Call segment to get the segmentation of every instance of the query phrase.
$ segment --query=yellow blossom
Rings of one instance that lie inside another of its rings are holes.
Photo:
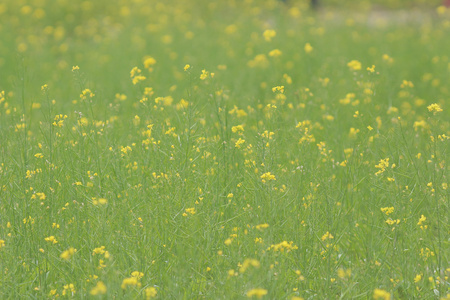
[[[271,57],[278,57],[282,55],[282,53],[279,49],[275,49],[271,51],[270,50],[269,55]]]
[[[433,103],[435,104],[432,104],[428,106],[427,107],[429,111],[429,112],[433,112],[433,114],[435,114],[439,112],[442,112],[443,111],[441,107],[437,103]]]
[[[155,298],[157,295],[157,291],[155,287],[147,287],[144,291],[146,299],[149,300],[152,298]]]
[[[269,42],[276,36],[276,31],[274,30],[267,29],[269,30],[265,30],[263,34],[264,39]]]
[[[236,141],[235,146],[237,148],[241,148],[241,145],[245,143],[245,140],[240,138]]]
[[[156,60],[152,57],[148,56],[150,57],[146,57],[144,61],[144,67],[147,69],[151,70],[151,68],[155,63],[156,65]]]
[[[269,224],[265,223],[264,224],[260,224],[255,226],[257,228],[255,229],[261,230],[265,229],[269,227]]]
[[[94,288],[91,289],[90,294],[95,296],[96,295],[102,295],[106,294],[107,290],[107,288],[105,284],[101,281],[99,281]]]
[[[284,93],[284,86],[276,86],[272,88],[272,92],[277,92]]]
[[[74,295],[76,291],[75,290],[74,284],[70,283],[72,284],[68,284],[63,286],[63,290],[62,295],[65,296],[68,292],[72,296]]]
[[[310,43],[306,43],[304,47],[305,54],[306,53],[308,54],[312,52],[314,48],[312,47]]]
[[[271,245],[267,250],[271,250],[275,252],[279,251],[281,252],[285,252],[283,251],[289,252],[293,250],[297,250],[298,248],[298,246],[294,245],[292,240],[291,242],[283,241],[282,243],[276,244]]]
[[[257,268],[261,267],[260,266],[260,262],[255,259],[245,259],[244,263],[242,265],[239,270],[240,273],[244,273],[250,266]]]
[[[381,208],[381,211],[385,213],[387,215],[391,214],[394,210],[394,207],[383,207],[385,208]]]
[[[246,295],[247,295],[248,298],[251,298],[255,296],[259,299],[260,299],[264,296],[268,294],[268,291],[265,289],[260,288],[256,288],[248,291]]]
[[[390,293],[384,290],[378,288],[374,290],[373,294],[373,298],[376,300],[390,300],[391,298],[391,297]]]
[[[133,286],[140,287],[141,285],[138,278],[133,276],[131,277],[130,277],[123,279],[121,286],[122,289],[126,289],[129,286]]]
[[[321,238],[322,241],[325,241],[327,239],[334,239],[334,236],[330,233],[327,231]]]
[[[350,70],[355,71],[361,70],[361,66],[362,67],[360,62],[356,60],[354,60],[350,61],[347,65],[348,66]]]
[[[244,127],[241,125],[236,125],[238,126],[234,126],[231,128],[233,133],[239,132],[243,132],[244,131]]]
[[[414,282],[417,283],[420,281],[421,281],[422,277],[422,275],[421,274],[417,274],[414,279]]]
[[[77,250],[72,247],[70,247],[70,248],[66,250],[61,253],[60,258],[65,259],[63,260],[68,260],[75,254]]]
[[[44,240],[53,244],[59,243],[58,242],[54,236],[48,236],[50,237],[46,237]]]
[[[267,181],[276,180],[276,179],[275,175],[271,174],[271,172],[267,172],[267,173],[262,174],[260,177],[263,183],[265,183]]]

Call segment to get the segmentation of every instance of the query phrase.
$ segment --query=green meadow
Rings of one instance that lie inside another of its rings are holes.
[[[322,1],[319,10],[311,10],[308,1],[242,0],[218,1],[148,0],[78,1],[60,0],[6,0],[0,3],[0,299],[401,299],[450,299],[450,172],[450,10],[438,1]]]

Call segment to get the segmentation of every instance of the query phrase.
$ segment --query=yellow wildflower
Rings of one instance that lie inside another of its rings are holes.
[[[442,112],[443,111],[441,107],[437,103],[433,103],[435,104],[432,104],[428,106],[427,107],[429,111],[429,112],[433,112],[433,114],[435,114],[439,112]]]
[[[154,298],[157,296],[157,291],[155,287],[149,287],[145,289],[144,292],[147,300],[151,300],[149,299]]]
[[[265,183],[267,181],[276,180],[276,179],[275,175],[271,174],[271,172],[267,172],[267,173],[262,174],[260,177],[263,183]]]
[[[107,288],[105,284],[101,281],[99,281],[94,288],[91,289],[90,294],[95,296],[96,295],[102,295],[106,294],[107,290]]]
[[[312,47],[310,43],[306,43],[304,47],[305,54],[306,53],[308,54],[312,52],[314,48]]]
[[[65,259],[63,260],[68,260],[74,255],[77,250],[72,247],[70,247],[70,248],[66,250],[61,253],[60,258]]]
[[[246,295],[247,295],[248,298],[251,298],[255,296],[259,299],[260,299],[264,296],[268,294],[268,291],[265,289],[260,288],[256,288],[248,291]]]
[[[354,60],[350,61],[347,65],[348,66],[350,70],[355,71],[361,70],[361,66],[362,67],[360,62],[356,60]]]
[[[54,236],[48,236],[50,237],[46,237],[44,240],[53,244],[59,243],[58,242]]]
[[[380,289],[375,289],[373,293],[373,298],[376,300],[390,300],[391,298],[391,297],[390,293],[384,290]]]
[[[267,29],[269,30],[265,30],[263,34],[264,39],[269,42],[276,36],[276,31],[274,30]]]

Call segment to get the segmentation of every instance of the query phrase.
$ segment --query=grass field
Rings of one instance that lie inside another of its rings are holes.
[[[374,15],[365,3],[350,10],[323,7],[319,12],[310,11],[306,2],[234,1],[132,1],[6,0],[0,4],[0,267],[0,299],[290,299],[450,299],[449,153],[450,125],[450,8],[431,6],[421,12],[421,18],[399,19],[395,12],[382,11]],[[401,1],[390,1],[393,7],[402,7]]]

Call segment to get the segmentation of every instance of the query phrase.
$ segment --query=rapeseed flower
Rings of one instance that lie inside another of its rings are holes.
[[[75,248],[71,247],[61,253],[60,258],[65,259],[63,260],[68,260],[75,254],[77,250]]]
[[[268,291],[265,289],[260,288],[257,288],[249,290],[246,294],[248,298],[251,298],[255,296],[259,299],[260,299],[264,296],[268,294]]]
[[[260,177],[263,183],[266,183],[266,181],[271,181],[276,180],[275,174],[274,176],[271,172],[267,172],[263,174]]]
[[[105,284],[101,281],[98,281],[95,287],[91,289],[90,294],[94,296],[98,295],[102,295],[106,294],[107,290],[107,288]]]
[[[276,31],[271,29],[268,29],[263,32],[263,36],[266,41],[269,42],[276,36]]]
[[[429,112],[433,112],[434,115],[439,112],[442,112],[443,111],[441,107],[437,103],[433,103],[435,104],[432,104],[428,106],[427,107],[429,111]]]
[[[50,237],[46,237],[44,240],[51,243],[51,244],[55,244],[58,243],[58,242],[54,236],[48,236]]]
[[[74,284],[71,283],[63,286],[63,290],[62,295],[64,296],[69,293],[70,296],[74,296],[74,295],[76,292]]]
[[[314,48],[312,47],[310,43],[306,43],[304,47],[305,54],[306,53],[308,54],[312,52]]]
[[[373,293],[373,298],[376,300],[390,300],[391,298],[391,297],[390,293],[384,290],[380,289],[375,289]]]
[[[354,60],[350,61],[347,65],[348,66],[350,70],[355,71],[361,70],[362,66],[360,62],[356,60]]]
[[[154,298],[157,296],[157,291],[155,287],[147,287],[144,291],[145,296],[147,300],[151,300],[149,299]]]

